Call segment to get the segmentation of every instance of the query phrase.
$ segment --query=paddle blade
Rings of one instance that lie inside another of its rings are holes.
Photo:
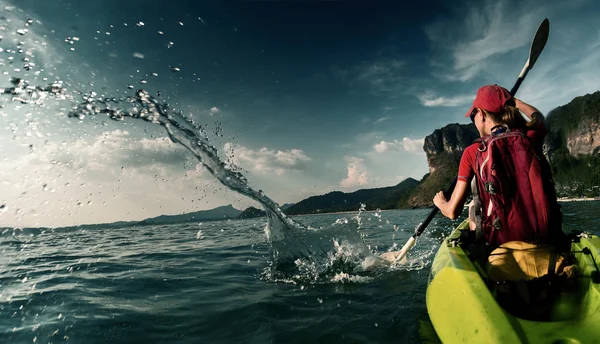
[[[537,60],[544,48],[548,40],[550,27],[549,26],[549,21],[546,17],[540,25],[533,40],[530,50],[529,58],[528,63],[528,69],[531,69]]]
[[[387,252],[379,256],[379,258],[381,258],[393,264],[397,263],[401,261],[405,258],[408,253],[409,250],[414,246],[416,242],[416,238],[412,235],[400,251]]]
[[[521,84],[528,73],[533,67],[539,57],[547,42],[549,34],[549,21],[546,17],[542,22],[538,28],[534,37],[532,44],[530,48],[530,52],[529,57],[522,70],[515,84],[511,90],[510,89],[510,93],[513,97],[515,95]]]

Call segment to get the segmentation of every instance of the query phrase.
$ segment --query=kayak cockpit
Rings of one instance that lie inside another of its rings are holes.
[[[485,249],[468,242],[462,232],[468,230],[468,224],[464,221],[442,244],[433,262],[427,294],[427,306],[433,326],[443,342],[511,343],[526,342],[536,343],[541,342],[573,341],[588,342],[592,339],[600,341],[600,330],[596,327],[600,320],[600,288],[596,263],[599,254],[600,240],[595,235],[581,234],[572,236],[571,256],[572,261],[577,267],[578,273],[576,278],[550,281],[541,278],[531,283],[490,281],[486,272],[487,254]]]

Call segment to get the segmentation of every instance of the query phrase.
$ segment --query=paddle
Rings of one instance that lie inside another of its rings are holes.
[[[511,95],[514,96],[527,74],[533,67],[545,46],[549,35],[549,19],[544,19],[538,28],[530,48],[529,56],[516,82],[510,92]],[[381,255],[379,257],[394,264],[400,261],[406,256],[408,252],[415,244],[417,239],[424,231],[434,217],[438,213],[439,209],[435,205],[426,218],[416,229],[414,233],[409,239],[400,251],[388,252]],[[456,185],[457,179],[453,181],[445,192],[445,197],[449,199]]]

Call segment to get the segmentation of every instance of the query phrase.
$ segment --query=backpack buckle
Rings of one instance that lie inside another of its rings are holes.
[[[496,192],[496,190],[494,184],[491,182],[486,182],[484,185],[484,191],[485,191],[491,194],[495,194]]]
[[[493,222],[493,225],[494,229],[498,230],[502,230],[502,226],[501,223],[500,218],[495,218]]]

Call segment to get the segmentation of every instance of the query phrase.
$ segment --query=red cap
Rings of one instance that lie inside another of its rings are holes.
[[[513,99],[508,90],[495,84],[481,87],[478,91],[475,99],[472,106],[468,112],[467,112],[465,117],[469,117],[471,114],[474,108],[478,108],[494,113],[500,113],[504,111],[505,104],[509,101]]]

